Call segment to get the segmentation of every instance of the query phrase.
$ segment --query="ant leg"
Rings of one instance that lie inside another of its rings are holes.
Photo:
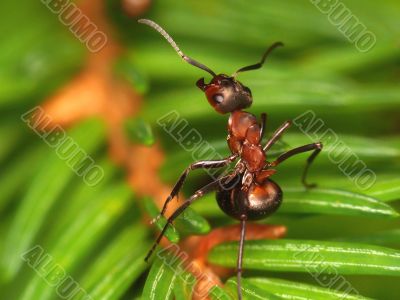
[[[307,188],[311,188],[317,186],[314,184],[308,184],[306,181],[308,170],[310,166],[316,157],[321,151],[323,147],[322,142],[318,142],[316,143],[309,144],[292,149],[282,154],[273,162],[268,165],[271,166],[276,166],[287,159],[294,155],[309,151],[314,150],[312,154],[308,157],[302,176],[302,181],[303,185]]]
[[[264,152],[267,152],[277,141],[282,135],[286,129],[287,130],[292,124],[293,123],[289,120],[288,120],[279,127],[274,133],[263,148]]]
[[[150,250],[146,256],[145,259],[146,263],[149,259],[164,235],[168,227],[189,205],[199,198],[203,196],[207,193],[212,191],[215,190],[222,181],[231,177],[233,175],[229,175],[218,179],[208,184],[202,188],[198,190],[187,200],[178,208],[174,211],[174,212],[167,220],[167,222]]]
[[[261,142],[264,136],[265,131],[266,121],[267,116],[266,113],[262,113],[261,116],[261,124],[260,128],[261,126],[260,133],[260,142]]]
[[[201,169],[218,168],[223,167],[233,162],[237,157],[237,153],[226,158],[221,160],[207,161],[201,161],[193,163],[186,168],[184,172],[183,172],[174,186],[170,194],[165,201],[161,211],[159,215],[150,222],[154,223],[164,215],[167,209],[169,203],[179,192],[182,187],[185,180],[189,173],[193,170],[203,168]]]
[[[237,263],[237,283],[238,299],[241,300],[242,298],[241,284],[242,268],[243,253],[244,247],[246,228],[246,224],[247,216],[242,214],[241,219],[241,231],[240,236],[239,249]]]

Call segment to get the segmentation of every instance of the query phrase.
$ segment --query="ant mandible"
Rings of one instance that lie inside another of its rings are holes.
[[[152,222],[156,221],[165,214],[168,204],[179,192],[190,171],[197,169],[219,168],[227,166],[240,158],[234,169],[229,175],[221,177],[198,190],[178,208],[173,212],[145,259],[148,260],[164,235],[167,228],[189,205],[207,193],[215,190],[218,205],[225,213],[241,222],[241,230],[237,263],[237,276],[238,298],[242,300],[241,285],[242,264],[246,227],[246,222],[263,219],[277,210],[282,200],[282,191],[278,184],[268,178],[276,172],[273,168],[294,155],[309,151],[313,151],[307,160],[302,176],[302,183],[307,189],[316,185],[306,183],[306,178],[309,167],[322,148],[322,143],[318,142],[298,147],[281,154],[276,160],[269,163],[266,159],[266,153],[291,125],[291,121],[287,121],[278,128],[263,147],[261,144],[265,129],[266,113],[261,114],[261,123],[258,123],[254,115],[242,110],[251,106],[252,102],[251,90],[236,79],[238,73],[261,68],[267,57],[276,47],[283,46],[282,42],[277,42],[268,48],[259,63],[240,68],[231,76],[215,73],[208,67],[185,55],[166,31],[153,21],[146,19],[141,19],[137,22],[148,25],[160,33],[186,62],[207,72],[213,77],[210,83],[206,84],[203,78],[199,79],[196,84],[205,94],[209,103],[219,113],[223,114],[230,113],[227,142],[232,154],[225,159],[208,161],[200,161],[193,163],[182,173],[165,202],[159,215]]]

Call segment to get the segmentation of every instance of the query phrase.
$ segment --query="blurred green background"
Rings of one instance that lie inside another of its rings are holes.
[[[109,38],[117,42],[123,50],[112,60],[112,80],[126,83],[142,97],[139,112],[130,119],[131,125],[125,135],[135,144],[157,142],[166,156],[158,177],[171,186],[185,167],[193,161],[192,153],[186,151],[156,123],[159,118],[174,109],[223,156],[229,154],[225,140],[227,117],[216,114],[195,84],[196,80],[210,75],[183,62],[157,32],[135,22],[140,17],[152,18],[167,30],[186,54],[202,62],[218,73],[230,74],[240,67],[257,62],[267,46],[276,41],[284,41],[285,47],[275,50],[262,69],[241,74],[238,79],[253,90],[254,104],[248,111],[258,116],[265,111],[268,115],[267,134],[271,134],[285,120],[295,118],[310,109],[377,175],[376,183],[367,190],[360,189],[329,160],[328,151],[323,151],[310,171],[310,180],[318,183],[319,190],[305,192],[300,185],[300,177],[307,155],[301,155],[280,166],[274,178],[286,192],[282,209],[262,223],[284,224],[289,229],[283,243],[316,241],[325,257],[361,296],[377,299],[399,299],[400,251],[400,230],[398,217],[400,193],[400,85],[400,2],[393,0],[378,1],[345,0],[339,1],[376,36],[376,43],[371,50],[361,53],[315,4],[319,2],[302,0],[142,1],[74,1],[88,12],[103,7],[103,17],[112,27]],[[45,265],[43,261],[32,268],[20,255],[38,245],[94,299],[187,299],[191,297],[189,286],[158,260],[153,264],[144,264],[143,259],[154,238],[154,229],[144,221],[144,216],[156,213],[152,199],[140,197],[127,182],[124,169],[111,160],[108,149],[107,124],[99,117],[77,122],[64,129],[105,171],[105,178],[96,187],[88,187],[21,119],[21,115],[50,97],[69,82],[83,69],[90,54],[86,48],[40,0],[9,1],[1,2],[0,51],[0,235],[0,287],[2,299],[83,299],[82,294],[73,295],[73,285],[62,297],[57,287],[48,283],[38,270]],[[249,249],[244,262],[246,285],[262,299],[288,298],[323,299],[340,299],[334,287],[321,286],[305,267],[284,265],[293,258],[288,250],[277,250],[270,241],[261,241],[266,248],[265,257],[281,257],[281,261],[269,261],[261,268],[251,264],[252,259],[261,266],[264,256]],[[205,234],[209,229],[235,223],[219,210],[212,194],[195,204],[189,212],[198,223],[180,218],[175,235]],[[272,157],[286,149],[312,142],[294,125],[279,146],[272,148]],[[235,248],[218,248],[208,257],[212,263],[232,267],[236,258]],[[211,179],[203,171],[192,173],[184,189],[184,195],[188,196]],[[227,299],[236,297],[233,280],[223,289],[213,292],[212,299]],[[312,293],[309,285],[321,288]],[[340,249],[347,249],[345,254],[338,255]],[[217,293],[226,293],[223,298],[218,298]],[[150,1],[149,8],[141,10]]]

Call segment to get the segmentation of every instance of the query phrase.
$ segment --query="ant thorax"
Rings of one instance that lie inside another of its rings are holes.
[[[228,122],[228,132],[229,132],[227,140],[229,148],[233,154],[239,154],[245,164],[248,171],[252,173],[259,172],[265,167],[266,157],[261,144],[261,127],[258,123],[256,118],[253,114],[240,110],[232,112]]]

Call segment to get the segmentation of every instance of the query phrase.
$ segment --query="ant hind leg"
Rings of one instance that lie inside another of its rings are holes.
[[[188,207],[196,200],[200,198],[206,194],[214,190],[224,181],[232,177],[232,175],[227,175],[216,180],[208,184],[202,188],[198,190],[187,200],[178,208],[174,212],[167,220],[167,222],[150,250],[145,258],[146,263],[154,251],[164,235],[169,225],[171,225],[174,220]]]
[[[247,216],[242,214],[241,219],[241,229],[239,245],[239,249],[237,263],[237,285],[238,299],[241,300],[242,298],[241,282],[242,272],[242,266],[244,247],[246,228],[246,224]]]

